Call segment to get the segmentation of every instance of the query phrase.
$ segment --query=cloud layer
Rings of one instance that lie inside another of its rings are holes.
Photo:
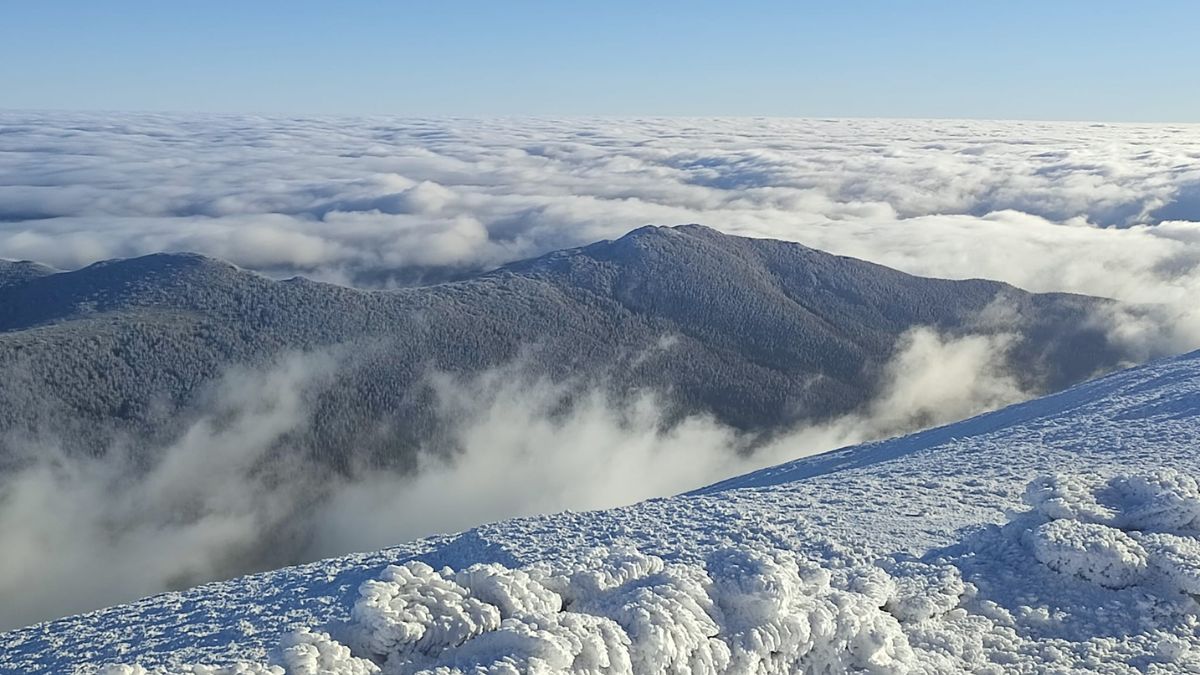
[[[485,267],[622,234],[639,225],[699,222],[731,233],[787,239],[931,276],[997,278],[1034,291],[1075,291],[1137,301],[1177,302],[1200,291],[1200,126],[952,121],[743,119],[461,120],[345,119],[0,112],[0,257],[33,259],[68,269],[100,259],[165,250],[194,250],[279,275],[297,274],[377,286],[439,268]]]

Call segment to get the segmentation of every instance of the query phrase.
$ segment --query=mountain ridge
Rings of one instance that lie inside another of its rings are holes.
[[[9,418],[0,413],[0,431],[17,424],[30,392],[46,392],[84,422],[112,419],[123,429],[164,434],[152,411],[157,405],[184,406],[223,368],[261,366],[287,350],[313,351],[346,344],[372,345],[373,363],[358,362],[338,392],[321,396],[318,417],[347,413],[353,400],[368,401],[367,419],[389,419],[408,436],[391,444],[374,439],[376,456],[392,455],[428,436],[432,395],[420,387],[429,368],[463,376],[506,366],[525,355],[534,377],[573,378],[593,387],[603,381],[616,397],[637,389],[655,391],[669,406],[668,419],[702,412],[742,430],[762,432],[853,412],[877,393],[884,368],[902,334],[919,326],[954,335],[1017,335],[1010,357],[1029,389],[1051,391],[1122,364],[1127,358],[1091,320],[1114,302],[1083,296],[1030,294],[998,282],[927,279],[788,242],[734,237],[699,225],[640,228],[618,239],[553,253],[457,281],[390,290],[364,290],[296,279],[280,281],[198,254],[158,254],[94,264],[76,271],[39,275],[0,287],[0,365],[22,366],[26,378],[0,387],[0,402],[10,402]],[[360,439],[330,436],[319,423],[313,432],[319,455]],[[998,305],[1008,313],[1000,322],[987,317]]]

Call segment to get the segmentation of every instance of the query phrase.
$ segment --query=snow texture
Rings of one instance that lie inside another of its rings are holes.
[[[806,673],[857,672],[873,673],[960,672],[986,666],[985,639],[1016,655],[1023,645],[1004,642],[1009,617],[980,611],[971,603],[978,591],[948,559],[931,562],[890,558],[844,570],[831,569],[789,551],[744,547],[717,548],[702,564],[672,564],[629,546],[589,550],[574,564],[559,568],[545,562],[511,569],[494,563],[474,564],[458,572],[417,561],[388,566],[379,577],[361,584],[346,631],[352,649],[306,627],[284,639],[277,661],[289,673],[419,675],[549,673],[609,674]],[[1052,570],[1109,589],[1156,584],[1160,592],[1194,594],[1200,587],[1200,543],[1177,507],[1196,498],[1196,483],[1191,477],[1166,471],[1090,483],[1073,477],[1043,477],[1031,482],[1027,495],[1035,508],[1023,517],[1047,519],[1024,537],[1036,560]],[[1200,664],[1186,648],[1165,638],[1155,652],[1169,662]],[[1178,598],[1179,618],[1196,622],[1200,609],[1194,599]],[[239,663],[223,673],[269,673],[274,666]],[[1126,530],[1086,520],[1096,518],[1135,524],[1143,530]],[[138,666],[116,666],[105,673],[142,673]],[[1119,505],[1104,509],[1096,505],[1114,498]]]
[[[514,520],[388,550],[252,576],[0,635],[0,666],[17,672],[188,673],[377,673],[381,675],[563,673],[889,673],[1196,672],[1200,667],[1200,443],[1200,353],[1113,375],[1057,395],[914,436],[851,448],[757,472],[694,494],[648,501],[628,508]]]

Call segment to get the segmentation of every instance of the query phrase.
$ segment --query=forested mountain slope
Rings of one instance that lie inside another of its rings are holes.
[[[403,464],[415,444],[437,445],[439,421],[426,377],[432,372],[472,375],[518,362],[524,374],[622,394],[641,390],[658,393],[672,416],[705,412],[739,429],[766,433],[802,421],[820,421],[861,408],[878,391],[882,369],[905,331],[926,325],[951,335],[1013,333],[1016,341],[1008,356],[1011,368],[1032,391],[1055,391],[1127,360],[1090,318],[1110,301],[1064,294],[1030,294],[997,282],[930,279],[780,241],[741,238],[693,225],[640,228],[621,238],[520,262],[465,280],[397,290],[360,290],[295,278],[281,282],[194,254],[162,254],[103,262],[65,273],[28,263],[0,264],[0,429],[9,443],[54,430],[57,443],[98,453],[118,434],[150,441],[171,435],[205,385],[230,366],[256,366],[287,350],[339,349],[339,373],[314,397],[312,418],[289,444],[339,464],[353,448],[374,459]]]

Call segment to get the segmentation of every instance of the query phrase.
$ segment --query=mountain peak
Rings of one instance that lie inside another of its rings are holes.
[[[179,252],[158,252],[132,257],[108,259],[94,263],[78,271],[109,269],[129,269],[144,272],[178,270],[205,268],[230,270],[239,268],[231,263],[220,259],[193,252],[183,251]]]
[[[688,223],[686,224],[664,225],[649,224],[633,229],[619,239],[653,236],[669,236],[682,234],[715,237],[730,237],[718,230],[698,223]]]
[[[56,273],[58,270],[43,264],[26,260],[0,260],[0,287],[23,282]]]

